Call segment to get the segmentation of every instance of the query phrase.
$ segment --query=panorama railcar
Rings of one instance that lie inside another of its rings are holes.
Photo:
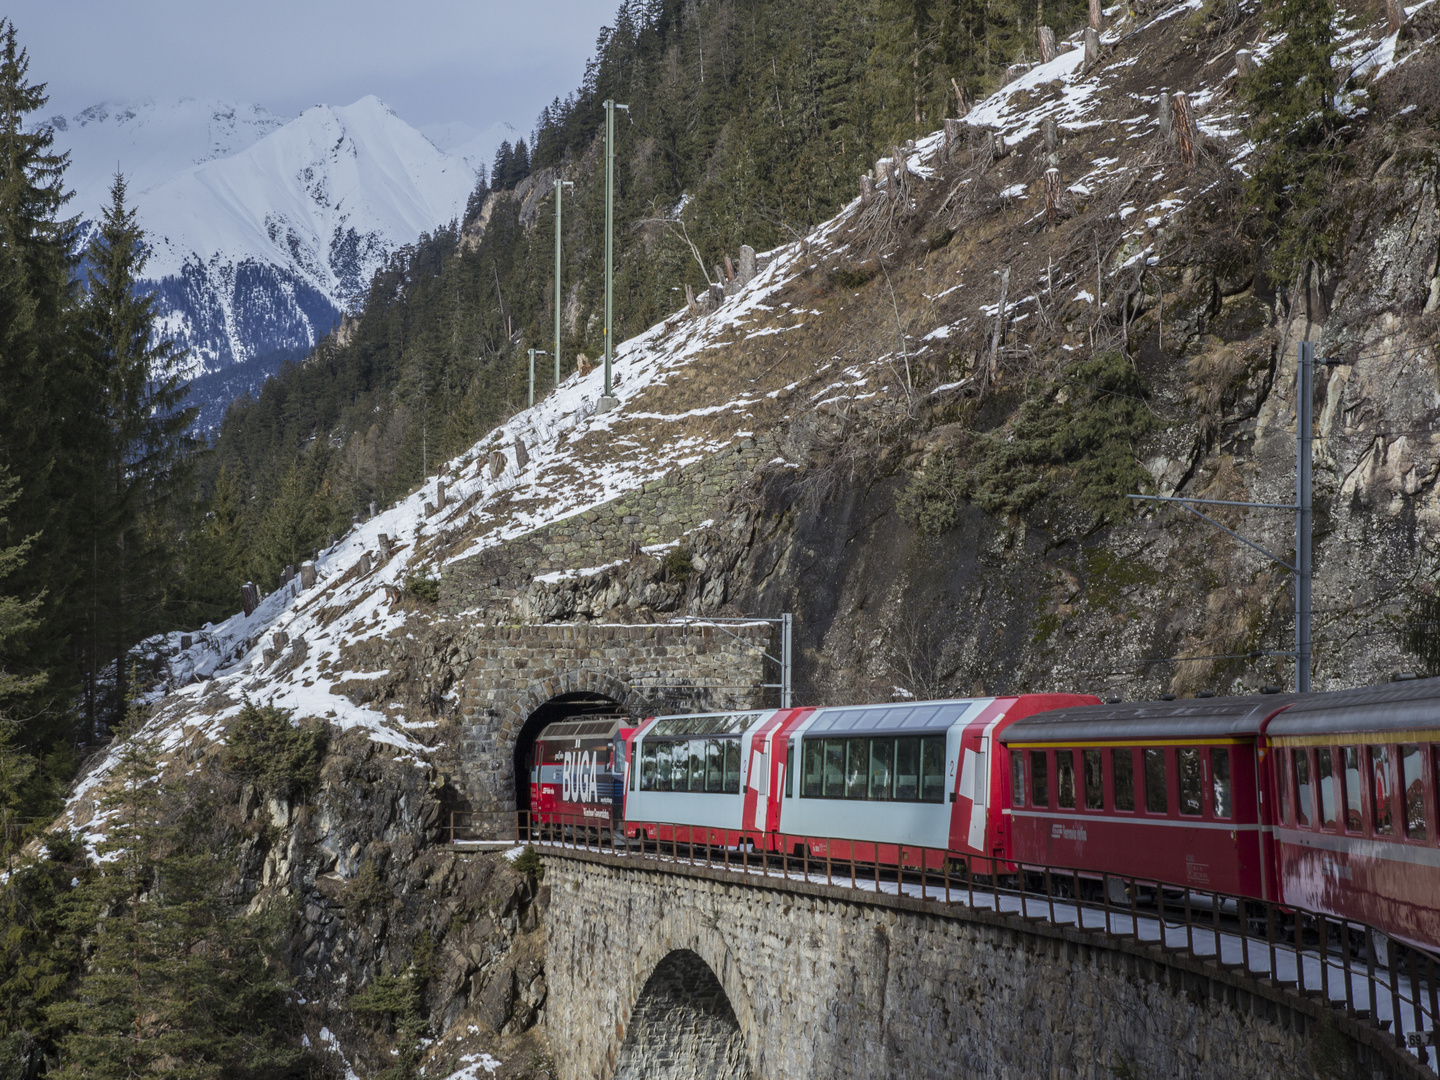
[[[1037,711],[1098,701],[1087,695],[1019,695],[1021,696],[654,718],[635,730],[630,751],[632,763],[626,815],[628,835],[724,844],[746,843],[759,850],[897,864],[916,858],[908,849],[928,849],[930,861],[979,856],[989,860],[1008,858],[1009,822],[999,811],[1008,795],[1009,758],[996,737],[1009,725]]]
[[[532,821],[539,825],[587,825],[620,829],[623,818],[625,743],[631,729],[623,716],[570,718],[547,725],[536,738],[531,755],[530,784]]]

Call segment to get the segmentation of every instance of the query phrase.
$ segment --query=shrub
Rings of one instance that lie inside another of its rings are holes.
[[[323,721],[311,718],[300,728],[292,724],[290,712],[272,705],[258,706],[246,699],[240,714],[228,730],[223,762],[226,768],[241,779],[251,782],[268,795],[288,800],[307,796],[318,786],[321,766],[328,744],[329,731]]]
[[[417,573],[407,578],[404,585],[405,594],[422,603],[431,604],[438,602],[440,583],[438,579],[432,578],[421,573]]]
[[[693,573],[693,562],[691,553],[685,548],[676,548],[668,553],[665,558],[664,565],[669,577],[681,583],[686,582]]]
[[[514,860],[512,864],[516,871],[536,881],[542,880],[545,872],[545,866],[533,846],[527,846],[521,854]]]

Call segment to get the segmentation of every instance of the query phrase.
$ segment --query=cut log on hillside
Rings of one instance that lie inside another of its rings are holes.
[[[1058,168],[1053,167],[1046,170],[1045,179],[1046,213],[1047,225],[1053,229],[1058,223],[1060,211],[1061,189],[1061,174]]]
[[[1040,26],[1037,32],[1038,46],[1041,59],[1041,63],[1048,63],[1056,58],[1058,51],[1055,33],[1052,28],[1045,26]]]
[[[1167,92],[1162,91],[1159,96],[1158,113],[1159,134],[1162,140],[1168,143],[1172,141],[1174,128],[1173,121],[1173,107],[1171,95]]]
[[[1174,129],[1176,142],[1182,160],[1187,170],[1193,169],[1196,163],[1197,144],[1196,140],[1197,134],[1187,95],[1183,92],[1174,94],[1172,101]]]

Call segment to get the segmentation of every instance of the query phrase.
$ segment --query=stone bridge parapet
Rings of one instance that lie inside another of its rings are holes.
[[[790,1077],[1024,1080],[1335,1078],[1421,1077],[1434,1075],[1375,1029],[1282,986],[1123,938],[1003,914],[799,881],[773,881],[705,867],[667,866],[616,856],[547,849],[549,1032],[562,1080],[710,1076],[778,1080]]]

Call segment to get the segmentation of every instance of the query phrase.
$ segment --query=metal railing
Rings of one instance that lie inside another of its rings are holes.
[[[638,838],[627,838],[622,824],[562,815],[520,811],[516,819],[515,843],[640,858],[659,865],[679,864],[964,906],[1124,938],[1285,986],[1389,1033],[1397,1047],[1410,1049],[1426,1067],[1440,1066],[1440,1052],[1433,1048],[1440,1009],[1440,956],[1393,941],[1374,927],[1306,909],[1174,883],[1066,867],[1025,865],[979,856],[956,857],[944,849],[782,833],[790,853],[763,850],[764,834],[646,821]]]

